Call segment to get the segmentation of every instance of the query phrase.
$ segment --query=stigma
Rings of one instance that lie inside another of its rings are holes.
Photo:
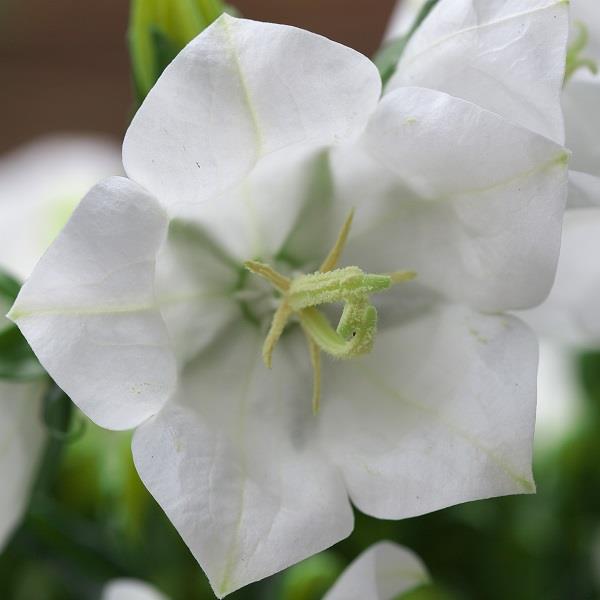
[[[292,318],[297,319],[302,327],[307,343],[313,371],[313,384],[312,405],[314,414],[318,414],[321,395],[321,351],[337,359],[349,359],[369,353],[373,347],[377,330],[377,311],[370,298],[374,294],[385,292],[395,285],[416,278],[416,273],[412,271],[401,271],[385,274],[368,274],[356,266],[338,267],[353,222],[354,214],[352,210],[343,225],[331,250],[317,271],[288,278],[267,264],[256,261],[248,261],[244,263],[248,270],[268,281],[280,293],[280,300],[271,322],[262,350],[263,361],[268,368],[272,367],[273,354],[278,341]],[[343,303],[343,309],[337,326],[334,330],[329,320],[317,307],[335,303]]]

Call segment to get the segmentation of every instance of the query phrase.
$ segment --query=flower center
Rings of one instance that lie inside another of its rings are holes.
[[[373,346],[377,328],[377,312],[370,300],[370,295],[388,290],[395,284],[413,279],[417,274],[410,271],[402,271],[386,274],[368,274],[355,266],[337,268],[351,228],[354,212],[352,211],[345,222],[332,249],[318,270],[310,274],[300,274],[291,279],[283,275],[267,264],[255,261],[248,261],[244,264],[248,270],[268,281],[282,296],[273,317],[269,331],[264,342],[262,354],[266,367],[271,368],[274,349],[290,319],[295,316],[299,321],[307,340],[313,371],[313,412],[318,413],[321,391],[321,351],[339,359],[347,359],[369,353]],[[334,329],[325,315],[316,307],[333,303],[343,303],[343,310],[336,329]]]

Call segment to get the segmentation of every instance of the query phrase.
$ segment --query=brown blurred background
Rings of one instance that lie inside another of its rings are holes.
[[[125,38],[129,6],[129,0],[0,0],[0,152],[44,133],[59,131],[93,131],[111,133],[120,137],[125,129],[131,105],[131,87]],[[371,55],[378,46],[395,0],[239,0],[230,0],[245,17],[295,25],[319,33]]]

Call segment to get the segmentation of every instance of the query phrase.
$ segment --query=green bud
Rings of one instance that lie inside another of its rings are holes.
[[[132,0],[128,37],[134,81],[138,100],[141,103],[158,78],[166,67],[184,47],[191,40],[207,27],[226,10],[226,6],[219,0]]]

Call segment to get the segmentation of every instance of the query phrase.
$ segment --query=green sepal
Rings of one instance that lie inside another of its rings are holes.
[[[383,85],[385,86],[394,73],[397,65],[408,43],[421,24],[440,0],[427,0],[415,20],[409,31],[403,36],[392,40],[384,44],[376,54],[373,60],[379,71],[382,79]]]

